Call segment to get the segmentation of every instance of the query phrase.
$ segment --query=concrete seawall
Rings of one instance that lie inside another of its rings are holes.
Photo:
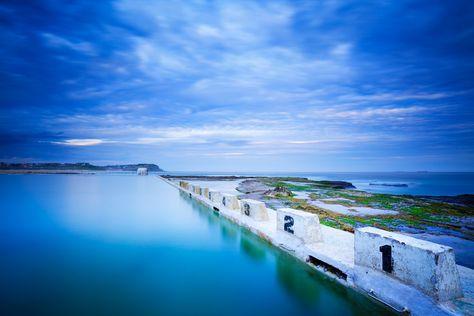
[[[251,200],[240,200],[234,195],[219,192],[210,188],[201,189],[184,181],[176,182],[160,177],[164,181],[186,193],[191,197],[239,225],[244,227],[307,264],[345,285],[366,294],[399,312],[417,315],[427,314],[432,315],[449,315],[472,314],[474,303],[473,297],[474,271],[464,267],[456,266],[452,249],[448,247],[369,227],[358,229],[354,234],[319,224],[318,215],[291,209],[281,209],[275,210],[266,208],[262,202]]]

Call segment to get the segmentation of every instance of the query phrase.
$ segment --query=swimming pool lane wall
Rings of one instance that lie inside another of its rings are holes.
[[[186,193],[191,197],[236,223],[248,229],[262,238],[345,285],[360,291],[401,313],[440,315],[457,314],[451,308],[453,300],[463,296],[458,270],[455,262],[453,250],[449,247],[370,227],[360,228],[353,234],[319,224],[319,216],[307,212],[286,208],[275,210],[266,208],[263,202],[248,199],[240,200],[234,195],[191,184],[185,181],[174,182],[160,176],[164,181]],[[473,271],[468,269],[471,276]]]

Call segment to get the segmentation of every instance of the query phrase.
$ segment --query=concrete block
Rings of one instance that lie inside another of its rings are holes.
[[[222,200],[221,193],[217,191],[213,190],[209,190],[209,199],[216,204],[220,205]]]
[[[258,200],[247,199],[244,199],[240,200],[241,207],[241,211],[242,215],[248,216],[257,221],[265,221],[269,220],[269,216],[264,202],[256,201]]]
[[[201,189],[201,196],[208,198],[209,194],[209,188],[205,187],[204,187],[202,188]]]
[[[304,243],[314,243],[322,241],[322,235],[318,215],[289,208],[281,208],[277,210],[277,232],[288,236],[292,236]]]
[[[202,194],[201,193],[201,188],[199,186],[195,185],[194,185],[193,189],[194,188],[193,192],[198,195]]]
[[[231,194],[225,193],[222,194],[221,204],[226,207],[232,210],[240,210],[240,204],[238,199],[237,196]]]
[[[453,249],[446,246],[371,227],[365,227],[355,230],[354,261],[356,265],[380,271],[409,285],[414,286],[423,292],[439,301],[444,301],[463,296],[456,264]]]

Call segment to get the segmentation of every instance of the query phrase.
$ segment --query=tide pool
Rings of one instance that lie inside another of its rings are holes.
[[[0,263],[0,315],[255,315],[355,315],[386,314],[391,312],[362,295],[337,283],[262,240],[244,229],[230,222],[153,176],[141,177],[130,175],[105,174],[101,175],[0,175],[1,204],[0,221],[0,249],[2,256]]]

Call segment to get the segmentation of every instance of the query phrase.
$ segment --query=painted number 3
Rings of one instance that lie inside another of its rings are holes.
[[[284,230],[289,233],[294,234],[294,231],[292,227],[293,227],[294,223],[294,219],[290,216],[286,215],[284,218]]]
[[[244,214],[248,216],[250,216],[250,206],[248,204],[244,204]]]

